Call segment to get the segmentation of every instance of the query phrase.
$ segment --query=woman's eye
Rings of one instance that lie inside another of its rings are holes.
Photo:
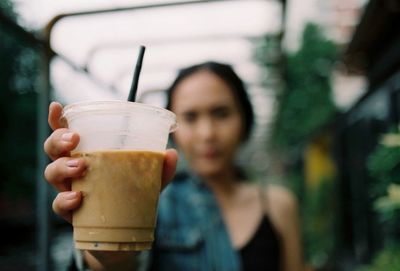
[[[183,115],[183,121],[187,123],[191,123],[195,122],[196,118],[197,117],[195,113],[187,113]]]
[[[223,119],[228,117],[230,114],[230,113],[229,109],[225,108],[220,108],[213,110],[212,115],[217,118]]]

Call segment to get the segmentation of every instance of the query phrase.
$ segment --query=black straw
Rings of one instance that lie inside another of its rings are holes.
[[[139,53],[135,68],[132,82],[128,98],[128,101],[133,102],[135,102],[138,84],[139,78],[143,60],[145,49],[145,47],[141,45],[139,49]]]

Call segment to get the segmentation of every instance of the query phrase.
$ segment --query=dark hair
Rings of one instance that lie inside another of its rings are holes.
[[[248,96],[243,82],[239,77],[234,71],[230,65],[209,61],[203,63],[191,66],[180,70],[177,77],[170,87],[167,90],[167,104],[166,108],[171,109],[172,96],[175,90],[179,83],[189,76],[199,71],[204,70],[209,71],[216,75],[220,78],[229,86],[232,91],[233,95],[236,97],[240,107],[241,107],[244,123],[244,129],[243,142],[249,138],[254,122],[254,113]]]

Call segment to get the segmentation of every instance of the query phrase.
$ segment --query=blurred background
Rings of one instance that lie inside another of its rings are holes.
[[[241,156],[250,175],[261,182],[282,184],[293,190],[300,202],[306,263],[313,270],[400,270],[400,130],[400,1],[396,0],[231,0],[187,1],[94,0],[90,1],[44,0],[0,0],[0,111],[2,122],[0,144],[3,154],[0,158],[0,264],[3,270],[65,270],[72,252],[71,227],[52,214],[50,207],[55,193],[43,179],[43,169],[48,162],[42,150],[43,143],[49,132],[46,119],[49,101],[57,100],[64,104],[85,100],[108,99],[126,99],[139,46],[143,43],[147,48],[139,84],[138,99],[142,102],[161,106],[165,104],[164,89],[170,84],[180,67],[207,60],[215,60],[230,63],[245,81],[256,111],[257,129]]]

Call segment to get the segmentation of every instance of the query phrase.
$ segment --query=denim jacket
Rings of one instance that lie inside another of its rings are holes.
[[[233,248],[215,198],[210,190],[199,178],[191,176],[179,178],[172,183],[162,192],[159,203],[157,227],[155,234],[155,242],[153,246],[151,264],[151,270],[163,271],[166,270],[177,271],[181,270],[200,271],[210,270],[227,271],[233,271],[240,270],[240,260],[238,254]]]

